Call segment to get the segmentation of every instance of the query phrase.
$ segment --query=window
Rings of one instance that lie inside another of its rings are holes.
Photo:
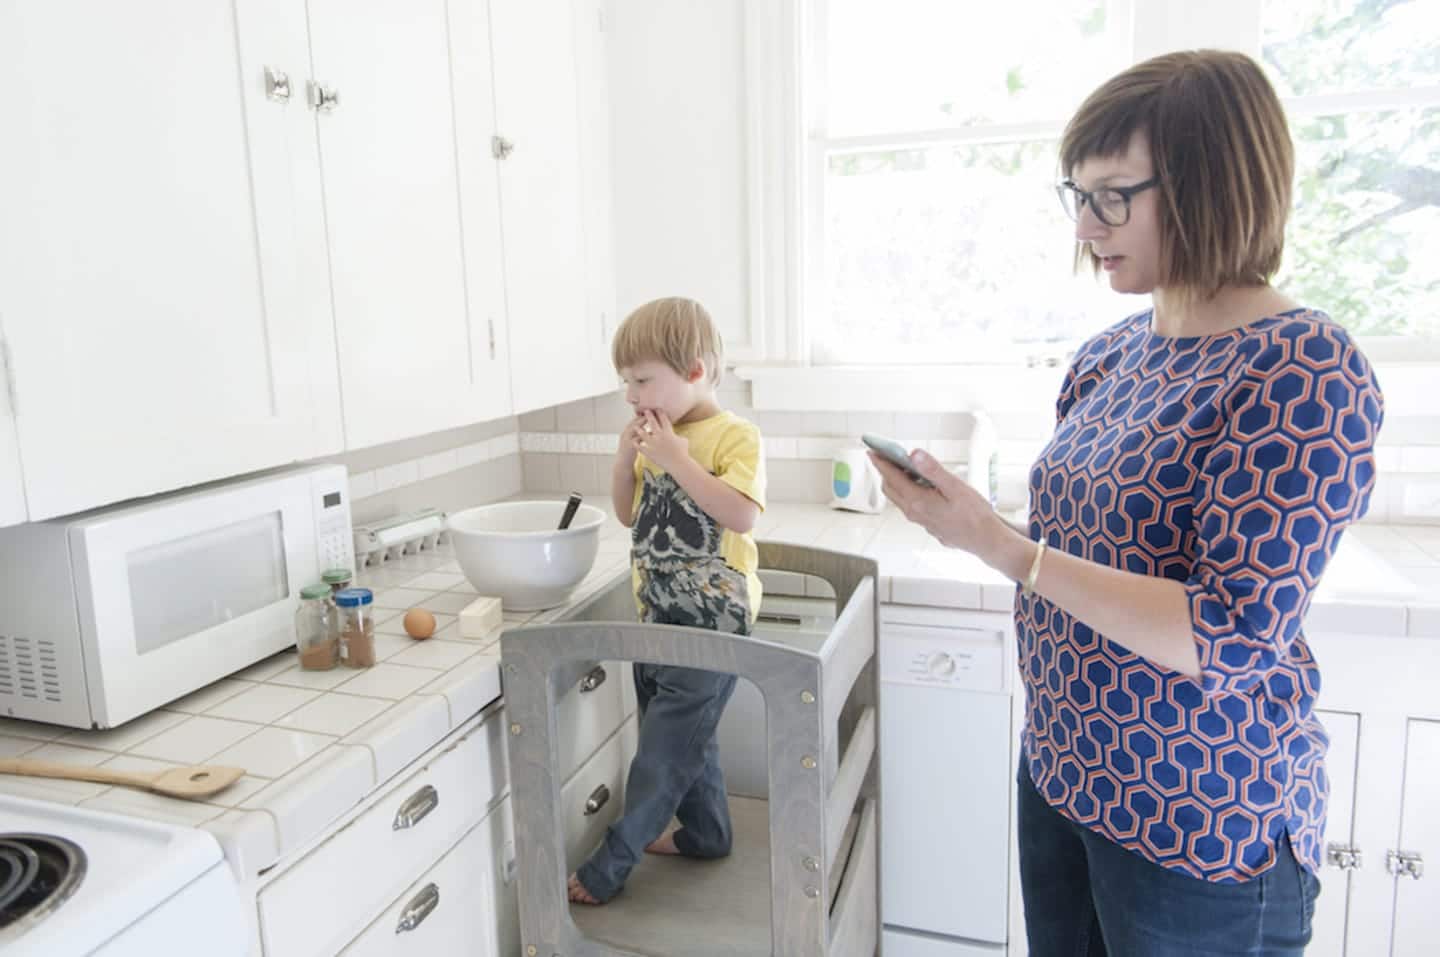
[[[1280,284],[1297,300],[1326,309],[1357,334],[1394,336],[1433,335],[1440,320],[1440,146],[1440,26],[1433,4],[1400,0],[1281,0],[1217,3],[1198,19],[1183,0],[1014,0],[992,6],[942,0],[810,0],[803,91],[808,134],[804,144],[806,277],[800,299],[810,362],[820,365],[863,363],[1052,363],[1088,335],[1148,304],[1148,297],[1121,297],[1087,275],[1072,276],[1072,227],[1053,195],[1058,137],[1078,102],[1107,77],[1157,50],[1219,44],[1256,51],[1285,100],[1297,144],[1296,201]]]

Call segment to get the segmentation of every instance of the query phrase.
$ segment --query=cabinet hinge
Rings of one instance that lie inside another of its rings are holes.
[[[603,6],[596,9],[597,23],[597,29],[599,33],[604,33],[606,29],[605,16],[605,12]]]
[[[1418,880],[1423,876],[1424,870],[1423,855],[1419,852],[1400,850],[1386,850],[1386,871],[1395,876],[1405,876]]]
[[[489,355],[491,360],[496,359],[496,346],[495,327],[493,319],[487,319],[488,331],[488,339]]]
[[[1331,842],[1327,844],[1326,855],[1327,863],[1336,868],[1342,870],[1358,869],[1362,866],[1363,858],[1362,852],[1359,848],[1352,845],[1345,845]]]

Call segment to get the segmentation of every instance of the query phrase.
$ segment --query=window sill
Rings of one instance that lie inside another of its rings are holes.
[[[1034,407],[1050,415],[1067,367],[1062,364],[1054,367],[1024,368],[990,365],[908,366],[821,366],[744,365],[734,368],[734,376],[751,384],[750,405],[757,410],[811,411],[956,412]]]

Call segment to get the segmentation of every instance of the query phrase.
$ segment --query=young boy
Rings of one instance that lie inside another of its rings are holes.
[[[615,333],[612,357],[636,417],[623,430],[611,480],[616,518],[632,529],[632,579],[641,620],[748,635],[759,608],[758,552],[751,532],[764,505],[765,477],[759,430],[752,424],[720,408],[715,397],[724,359],[722,341],[706,309],[689,299],[667,297],[636,308]],[[718,722],[737,682],[734,675],[636,662],[634,668],[640,720],[639,743],[628,775],[624,814],[607,831],[603,845],[568,879],[571,902],[603,904],[619,893],[642,851],[705,858],[724,857],[731,849],[731,824],[715,734]],[[676,832],[664,833],[673,816],[680,822]]]

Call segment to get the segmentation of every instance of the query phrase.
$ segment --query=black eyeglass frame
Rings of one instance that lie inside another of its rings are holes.
[[[1099,221],[1103,224],[1112,228],[1117,228],[1128,223],[1131,215],[1131,205],[1133,196],[1160,184],[1159,176],[1153,176],[1143,182],[1129,186],[1105,186],[1092,191],[1083,190],[1075,181],[1067,178],[1056,185],[1055,190],[1063,209],[1072,220],[1077,221],[1082,210],[1088,205]],[[1118,194],[1123,198],[1125,215],[1121,222],[1111,222],[1094,202],[1095,195],[1106,191]],[[1070,204],[1066,200],[1066,191],[1073,193],[1078,198],[1072,213]]]

